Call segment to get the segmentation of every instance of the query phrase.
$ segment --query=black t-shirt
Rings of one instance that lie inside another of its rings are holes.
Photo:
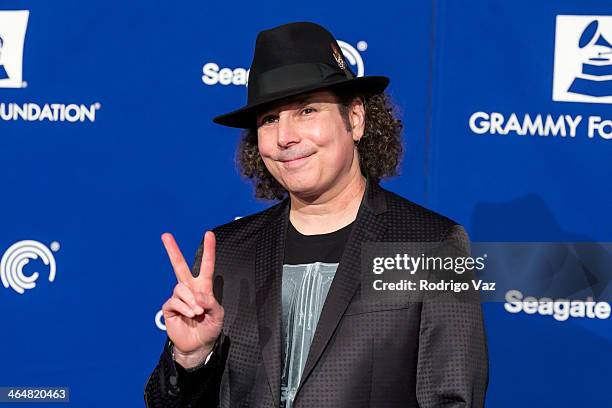
[[[285,247],[282,283],[282,314],[283,368],[281,376],[281,408],[291,408],[307,358],[320,314],[352,228],[353,223],[331,233],[312,235],[303,235],[289,222]]]
[[[311,235],[303,235],[289,222],[288,224],[287,239],[285,244],[284,263],[293,265],[317,262],[335,263],[340,262],[341,256],[354,222],[340,229],[330,233]]]

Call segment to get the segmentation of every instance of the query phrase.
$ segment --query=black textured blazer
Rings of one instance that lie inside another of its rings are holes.
[[[464,228],[451,220],[384,189],[368,178],[363,200],[321,314],[294,402],[294,408],[426,407],[483,407],[488,380],[488,357],[481,305],[476,303],[407,302],[403,304],[370,303],[360,300],[360,248],[362,242],[432,242],[455,241],[469,246]],[[290,205],[289,198],[263,211],[215,228],[216,242],[215,296],[225,309],[224,327],[210,360],[205,366],[189,371],[174,363],[170,351],[171,341],[167,339],[160,359],[145,385],[145,402],[148,407],[278,407],[280,402],[281,348],[281,283],[284,248]],[[201,243],[192,268],[193,276],[198,274],[202,251]]]

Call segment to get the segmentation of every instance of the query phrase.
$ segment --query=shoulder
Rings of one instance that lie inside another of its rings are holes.
[[[245,242],[257,236],[260,230],[266,226],[267,224],[281,215],[285,202],[282,201],[262,211],[246,216],[216,227],[212,230],[215,234],[217,242],[225,242],[229,241],[238,242]]]
[[[446,240],[450,235],[465,233],[463,227],[454,220],[444,215],[416,203],[391,191],[381,187],[386,197],[387,210],[384,215],[387,227],[390,237],[397,239],[406,239],[419,240],[425,242]]]

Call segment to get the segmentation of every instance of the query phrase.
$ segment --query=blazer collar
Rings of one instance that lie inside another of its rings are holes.
[[[370,178],[366,178],[366,188],[362,202],[373,214],[378,215],[384,213],[387,209],[387,203],[386,199],[385,192],[380,186],[377,181],[373,180]]]
[[[289,221],[290,199],[286,198],[279,207],[278,211],[267,226],[262,229],[256,247],[255,272],[255,292],[260,346],[272,396],[277,407],[280,400],[280,380],[282,365],[282,343],[281,334],[282,316],[282,272],[287,226]],[[374,180],[367,178],[365,191],[353,226],[320,316],[298,390],[298,393],[324,351],[336,328],[344,312],[358,288],[360,283],[360,251],[362,242],[373,242],[380,241],[385,231],[385,225],[379,215],[387,211],[385,192]]]

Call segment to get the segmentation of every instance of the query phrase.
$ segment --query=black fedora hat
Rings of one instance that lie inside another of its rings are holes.
[[[249,74],[247,106],[213,118],[213,122],[230,127],[241,128],[255,127],[257,109],[284,98],[322,89],[339,90],[357,90],[364,93],[381,93],[387,86],[390,78],[383,76],[369,76],[357,77],[350,69],[333,35],[320,25],[309,22],[297,22],[279,26],[259,33],[256,40],[254,55]]]

